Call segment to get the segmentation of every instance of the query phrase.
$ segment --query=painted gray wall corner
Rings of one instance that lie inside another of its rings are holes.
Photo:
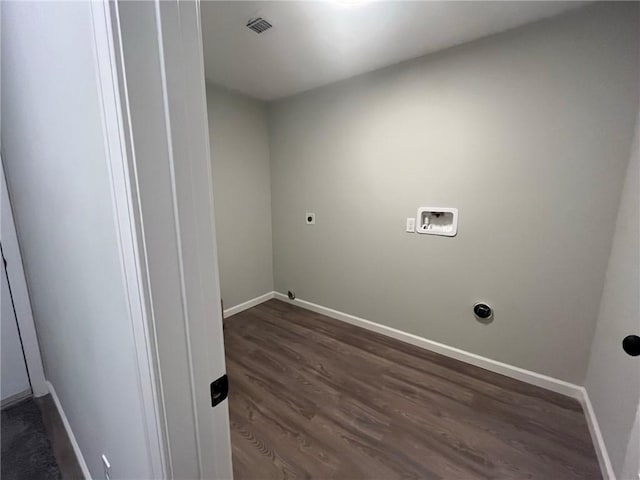
[[[273,291],[273,267],[271,205],[271,187],[269,153],[268,121],[266,105],[262,102],[222,89],[213,85],[207,85],[207,93],[214,199],[221,288],[225,309],[232,307],[269,292]]]
[[[640,151],[640,115],[636,128],[635,138],[618,211],[616,226],[599,313],[585,384],[599,424],[615,474],[619,479],[632,478],[623,476],[623,468],[627,446],[640,402],[639,358],[628,356],[622,349],[621,342],[624,337],[631,334],[640,335]]]
[[[270,104],[270,136],[275,290],[294,290],[298,297],[474,353],[577,384],[583,383],[595,326],[638,103],[639,59],[638,4],[599,4]],[[453,239],[404,233],[405,217],[415,215],[417,206],[456,206],[459,210],[459,233]],[[490,326],[475,322],[470,308],[479,299],[493,304],[496,314]],[[317,212],[316,226],[308,227],[303,220],[305,210]]]

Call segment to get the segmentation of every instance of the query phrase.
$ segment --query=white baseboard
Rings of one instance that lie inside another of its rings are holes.
[[[59,399],[53,386],[48,380],[46,383],[53,400],[55,404],[69,439],[81,469],[86,480],[91,480],[91,475],[89,471],[79,446],[71,428],[70,424],[63,409]]]
[[[225,309],[223,313],[225,319],[227,318],[260,304],[266,301],[274,298],[275,292],[271,291],[264,294],[232,307]]]
[[[614,480],[616,479],[602,434],[600,429],[599,424],[592,405],[587,391],[584,387],[580,387],[582,391],[582,396],[580,399],[586,418],[588,426],[598,459],[602,475],[605,480]]]
[[[0,408],[3,409],[7,408],[13,405],[18,403],[32,395],[31,389],[27,389],[25,390],[9,396],[1,400],[0,404]]]
[[[275,298],[353,325],[358,326],[425,349],[497,373],[534,385],[581,400],[583,396],[583,387],[561,380],[501,362],[453,347],[373,322],[348,314],[299,299],[291,300],[286,295],[276,292]]]
[[[584,387],[535,372],[501,362],[421,337],[335,310],[300,299],[290,300],[287,295],[274,291],[274,298],[341,321],[369,330],[448,357],[552,391],[577,399],[582,404],[603,477],[607,480],[616,480],[598,422],[587,392]]]

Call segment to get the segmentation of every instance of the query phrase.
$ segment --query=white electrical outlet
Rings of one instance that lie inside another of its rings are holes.
[[[413,233],[415,232],[415,222],[417,220],[413,217],[407,217],[406,222],[406,232]]]
[[[111,468],[110,462],[109,462],[107,458],[103,453],[101,457],[103,466],[105,480],[110,480]]]
[[[311,212],[306,212],[305,219],[306,224],[309,225],[314,225],[315,223],[315,213]]]

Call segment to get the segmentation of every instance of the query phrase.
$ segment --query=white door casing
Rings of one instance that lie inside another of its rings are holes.
[[[107,128],[110,141],[111,174],[118,179],[114,186],[122,243],[133,245],[124,248],[125,275],[130,288],[132,310],[136,311],[138,358],[147,395],[149,437],[160,452],[156,457],[165,478],[232,478],[231,452],[227,401],[212,409],[209,384],[225,373],[216,244],[215,240],[199,4],[191,1],[135,2],[118,1],[103,5],[101,16],[109,16],[113,50],[102,48],[106,84],[109,74],[117,85],[114,108],[120,123]]]
[[[5,259],[7,260],[6,275],[10,284],[11,292],[17,325],[19,329],[25,361],[33,394],[36,398],[47,394],[48,390],[45,378],[43,365],[35,327],[19,245],[4,172],[4,168],[0,164],[0,198],[1,212],[0,241]],[[3,305],[3,312],[7,308]]]
[[[116,41],[109,4],[105,2],[92,2],[91,7],[94,40],[97,83],[101,101],[100,108],[103,119],[103,132],[111,190],[123,277],[126,288],[126,295],[135,343],[139,382],[144,412],[145,433],[150,470],[154,478],[167,478],[164,435],[159,386],[157,382],[155,341],[153,334],[153,327],[149,313],[149,300],[146,295],[146,278],[139,243],[139,219],[136,215],[137,196],[131,182],[130,160],[125,129],[126,125],[122,109],[122,94],[119,74],[116,61]]]
[[[1,324],[0,335],[1,341],[0,352],[1,356],[0,363],[1,368],[0,381],[0,394],[3,408],[6,403],[10,403],[31,393],[30,385],[22,348],[9,285],[7,280],[4,263],[2,262],[2,271],[0,279],[1,293],[0,303],[1,307]]]
[[[192,386],[199,447],[201,478],[232,478],[230,429],[227,401],[211,408],[210,382],[226,374],[217,248],[216,243],[205,80],[200,12],[200,1],[161,2],[156,4],[160,22],[164,59],[164,81],[173,155],[176,212],[179,219],[180,243],[182,249],[183,299],[189,310],[185,312],[194,382]]]

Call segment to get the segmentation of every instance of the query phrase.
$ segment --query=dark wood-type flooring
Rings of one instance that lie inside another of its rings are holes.
[[[384,479],[407,478],[480,479],[533,478],[549,480],[602,478],[581,406],[573,399],[451,359],[273,299],[225,321],[225,334],[234,472],[235,479],[300,478]]]

